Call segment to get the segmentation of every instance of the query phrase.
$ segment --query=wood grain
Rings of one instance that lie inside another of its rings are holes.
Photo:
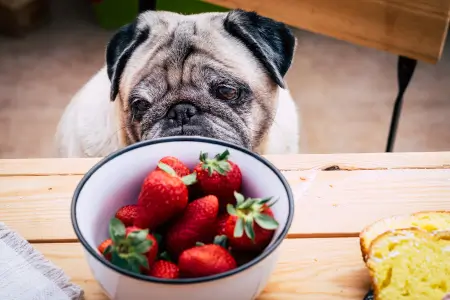
[[[266,16],[286,23],[290,25],[349,42],[386,51],[431,63],[435,63],[440,59],[445,41],[449,19],[450,0],[308,0],[279,0],[275,6],[273,0],[205,0],[208,2],[232,9],[237,8],[254,11]]]
[[[416,212],[422,210],[450,210],[450,169],[410,169],[400,170],[324,171],[320,171],[314,177],[308,171],[295,171],[283,172],[290,184],[296,197],[296,213],[288,238],[301,237],[322,237],[355,236],[367,225],[379,219],[396,214]],[[70,206],[72,194],[81,176],[15,176],[11,177],[0,177],[0,219],[27,239],[35,241],[47,241],[57,239],[75,240],[70,218]]]
[[[98,162],[102,159],[100,158],[85,158],[81,159],[63,158],[59,159],[0,159],[0,176],[37,176],[60,175],[83,175]]]
[[[25,176],[23,177],[0,177],[0,220],[23,236],[28,240],[36,241],[67,240],[75,240],[75,235],[71,226],[70,215],[70,209],[72,194],[82,176]]]
[[[349,170],[360,170],[395,169],[450,168],[450,152],[440,152],[416,153],[354,153],[332,154],[305,154],[283,155],[270,155],[264,156],[279,169],[285,171],[294,171],[314,169],[325,169],[332,166],[338,166],[342,169]],[[32,175],[37,176],[60,175],[83,175],[98,162],[102,159],[100,158],[87,158],[83,159],[0,159],[0,177],[5,176],[25,176]]]
[[[336,300],[361,300],[370,287],[368,273],[362,261],[357,238],[332,238],[330,239],[303,239],[285,240],[283,244],[279,263],[266,289],[259,299],[264,300],[280,299],[295,300],[299,298],[309,300],[323,299]],[[86,261],[80,244],[76,243],[62,244],[34,244],[35,248],[43,253],[45,257],[64,270],[72,280],[83,288],[86,294],[86,300],[108,300],[92,276]]]

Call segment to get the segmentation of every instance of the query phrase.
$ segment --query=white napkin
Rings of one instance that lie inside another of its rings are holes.
[[[68,278],[64,272],[49,261],[17,233],[7,228],[5,224],[0,223],[0,300],[79,300],[83,299],[83,292],[80,287],[70,283]]]

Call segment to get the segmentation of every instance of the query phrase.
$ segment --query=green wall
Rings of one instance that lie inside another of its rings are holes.
[[[228,11],[228,9],[218,6],[206,2],[195,0],[157,0],[157,10],[163,10],[176,12],[184,14],[192,14],[204,12],[223,12]]]
[[[132,21],[136,16],[138,12],[138,0],[103,0],[101,1],[97,1],[92,4],[95,15],[100,26],[106,29],[114,30]],[[228,9],[202,1],[196,0],[157,0],[157,10],[171,11],[183,14],[192,14],[206,12],[226,12]]]

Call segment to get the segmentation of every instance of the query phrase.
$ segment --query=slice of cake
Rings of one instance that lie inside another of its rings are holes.
[[[361,250],[364,261],[367,261],[367,255],[372,241],[380,235],[390,230],[406,228],[415,228],[429,232],[444,231],[450,231],[450,211],[425,211],[409,215],[399,215],[377,221],[364,229],[360,234],[360,242]]]
[[[376,238],[372,243],[368,253],[367,265],[371,276],[376,300],[442,300],[444,296],[450,292],[450,232],[441,232],[434,234],[414,228],[400,229],[386,232]]]

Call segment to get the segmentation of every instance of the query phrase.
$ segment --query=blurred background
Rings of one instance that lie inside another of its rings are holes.
[[[129,0],[127,7],[111,10],[86,0],[60,0],[48,1],[48,10],[36,4],[34,8],[38,16],[22,29],[9,25],[1,6],[10,0],[0,0],[0,24],[9,35],[0,35],[0,158],[28,158],[53,156],[52,147],[53,137],[57,123],[65,107],[73,96],[104,63],[105,46],[118,24],[135,16],[137,3]],[[356,45],[296,28],[292,28],[299,40],[293,65],[287,76],[287,82],[297,103],[302,120],[301,149],[302,153],[384,152],[395,98],[397,93],[397,55]],[[406,93],[394,151],[435,151],[450,150],[450,46],[447,38],[442,58],[436,65],[419,61],[414,76]],[[179,11],[180,6],[173,3],[181,1],[160,1],[158,9]],[[188,13],[205,7],[196,7],[192,0],[191,5],[184,5],[183,9]],[[216,7],[206,7],[219,11],[223,9]]]

